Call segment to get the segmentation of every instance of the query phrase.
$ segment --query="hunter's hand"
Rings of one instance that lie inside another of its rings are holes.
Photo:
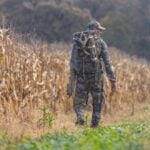
[[[70,98],[72,95],[72,88],[70,84],[68,82],[67,87],[67,94]]]
[[[113,95],[116,91],[116,82],[113,82],[112,80],[111,85],[111,92]]]

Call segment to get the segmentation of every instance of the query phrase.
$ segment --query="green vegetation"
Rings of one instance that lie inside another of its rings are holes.
[[[8,138],[6,135],[2,137],[1,136],[0,145],[4,148],[14,150],[12,149],[25,150],[49,150],[47,149],[56,150],[147,150],[150,145],[150,127],[148,122],[138,122],[140,123],[126,124],[119,125],[113,126],[103,126],[96,129],[91,129],[84,127],[85,128],[80,128],[75,131],[71,133],[70,131],[70,133],[65,130],[61,132],[57,133],[49,134],[45,135],[38,139],[33,139],[25,138],[21,141],[13,142],[8,140]]]
[[[91,17],[89,13],[86,12],[88,11],[82,11],[78,8],[72,6],[68,3],[62,2],[64,3],[51,0],[45,0],[41,1],[37,0],[33,0],[29,1],[25,0],[20,1],[18,0],[7,0],[1,4],[0,5],[0,10],[1,8],[0,14],[2,14],[6,16],[6,20],[14,27],[17,32],[30,35],[31,37],[33,36],[39,39],[45,40],[49,42],[58,41],[71,41],[73,33],[79,31],[77,30],[82,30],[85,25]]]
[[[41,109],[42,113],[42,117],[38,120],[38,124],[39,126],[43,126],[43,127],[47,125],[49,126],[47,127],[51,127],[52,125],[53,119],[54,121],[54,116],[49,110],[47,107],[45,107]]]

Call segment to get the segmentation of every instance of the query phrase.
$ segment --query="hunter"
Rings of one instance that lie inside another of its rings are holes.
[[[80,32],[75,33],[73,36],[73,45],[71,57],[70,62],[70,74],[69,81],[67,85],[67,94],[68,96],[72,96],[74,91],[73,106],[74,110],[76,114],[77,119],[76,122],[77,125],[84,125],[84,114],[85,108],[87,104],[89,96],[89,92],[91,94],[92,98],[92,106],[93,111],[92,112],[91,127],[93,128],[98,126],[100,121],[102,108],[104,101],[103,75],[103,72],[106,71],[107,76],[109,79],[111,84],[111,88],[112,92],[115,92],[116,88],[116,79],[112,65],[109,57],[107,43],[106,45],[105,41],[101,38],[102,32],[107,29],[100,24],[100,23],[94,20],[90,22],[87,26],[87,30]]]

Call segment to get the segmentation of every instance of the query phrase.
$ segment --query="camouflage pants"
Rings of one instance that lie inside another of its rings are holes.
[[[104,99],[103,81],[102,75],[100,76],[99,74],[97,78],[96,79],[95,74],[90,74],[92,75],[86,75],[83,79],[83,76],[78,76],[77,79],[75,94],[74,100],[73,105],[74,103],[74,110],[76,114],[77,118],[77,121],[83,120],[84,118],[84,111],[88,101],[88,97],[89,93],[91,93],[92,99],[93,110],[92,115],[92,123],[98,124],[100,119],[100,114],[101,112]]]

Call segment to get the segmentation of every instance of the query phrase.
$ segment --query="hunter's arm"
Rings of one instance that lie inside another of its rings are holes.
[[[77,63],[77,46],[74,44],[72,49],[70,63],[70,68],[69,81],[67,87],[67,91],[68,95],[70,95],[71,96],[75,87],[76,77]]]
[[[111,82],[115,82],[116,80],[116,78],[113,70],[113,66],[112,66],[108,52],[108,48],[106,43],[102,40],[101,41],[101,57],[104,63],[106,72],[108,77]]]
[[[77,48],[76,44],[73,44],[72,52],[71,53],[70,66],[70,76],[73,76],[73,79],[77,78],[76,77],[76,73],[78,68],[77,67],[77,63],[78,57],[77,59],[78,55],[77,52]]]

